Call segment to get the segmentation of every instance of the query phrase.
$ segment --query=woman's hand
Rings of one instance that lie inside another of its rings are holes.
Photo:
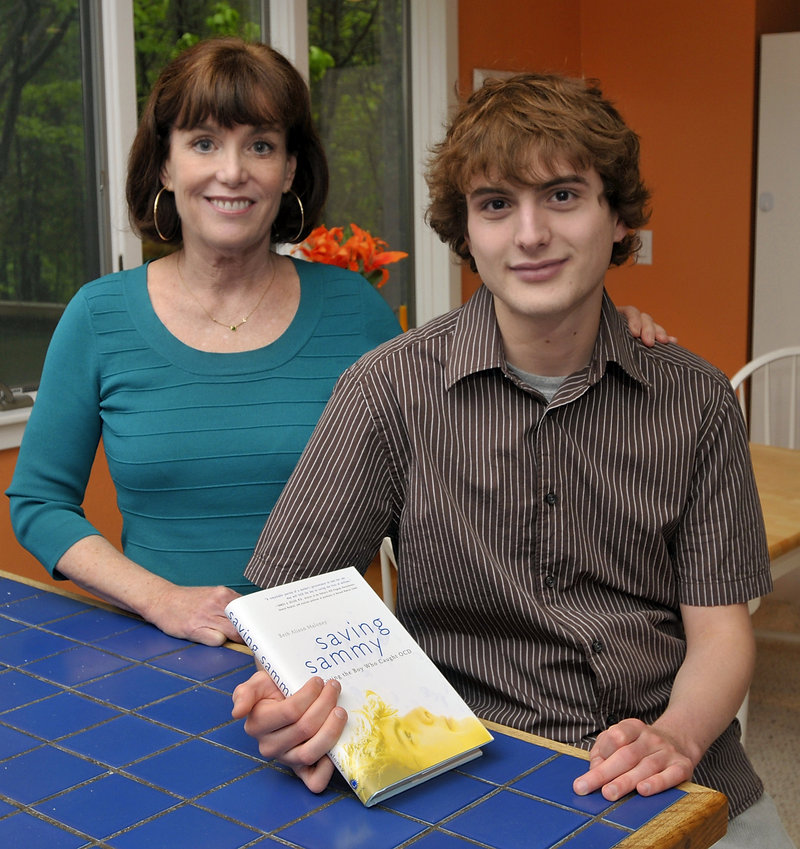
[[[627,320],[629,332],[636,338],[640,339],[645,346],[652,347],[656,341],[663,343],[676,342],[678,338],[667,334],[662,326],[656,323],[650,315],[642,312],[633,305],[618,307],[618,312]]]
[[[262,669],[234,690],[232,716],[236,719],[246,718],[244,726],[246,733],[257,740],[260,754],[265,758],[274,759],[291,768],[311,791],[318,793],[327,787],[335,767],[327,754],[339,738],[347,720],[347,712],[336,704],[342,686],[336,680],[324,682],[318,677],[312,678],[299,690],[288,698],[284,696],[270,676]]]
[[[136,613],[169,635],[210,645],[220,645],[227,640],[242,642],[237,631],[225,614],[225,605],[239,596],[237,592],[225,586],[186,587],[177,585],[153,573],[126,557],[101,536],[90,536],[80,540],[68,549],[57,564],[57,571],[99,597],[123,609]]]
[[[225,606],[240,595],[226,586],[211,586],[185,587],[167,583],[163,590],[154,597],[141,615],[168,635],[212,646],[218,646],[229,640],[243,642],[236,629],[225,614]]]

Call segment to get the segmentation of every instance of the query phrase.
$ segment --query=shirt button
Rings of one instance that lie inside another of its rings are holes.
[[[545,500],[548,505],[554,505],[558,501],[556,493],[550,491],[545,496]]]
[[[616,725],[619,721],[619,717],[614,713],[608,715],[606,719],[608,726]]]
[[[604,651],[604,645],[601,640],[597,639],[592,642],[591,647],[594,653],[599,654]]]
[[[551,574],[547,574],[544,579],[546,586],[551,588],[555,585],[556,581],[555,577]]]

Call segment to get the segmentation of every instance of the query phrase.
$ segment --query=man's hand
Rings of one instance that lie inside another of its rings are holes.
[[[236,629],[225,614],[225,606],[240,594],[225,586],[185,587],[166,583],[156,596],[148,602],[146,609],[142,611],[144,617],[169,635],[212,646],[219,646],[228,640],[243,642]]]
[[[655,322],[651,315],[642,312],[632,305],[618,307],[618,311],[627,321],[629,331],[634,338],[639,338],[645,346],[652,347],[656,341],[663,343],[677,342],[677,337],[669,335],[663,327]]]
[[[312,678],[292,696],[285,698],[271,677],[265,671],[258,671],[234,690],[232,716],[236,719],[246,718],[244,726],[246,733],[258,740],[260,754],[265,758],[274,759],[290,767],[312,792],[319,793],[327,787],[335,767],[327,754],[339,738],[347,720],[347,712],[336,704],[341,688],[338,681],[323,682],[319,677]]]
[[[573,790],[580,796],[602,788],[602,795],[611,802],[635,790],[643,796],[653,795],[690,779],[696,764],[682,750],[673,738],[655,726],[649,726],[637,719],[628,718],[600,733],[590,752],[590,770],[574,781]]]

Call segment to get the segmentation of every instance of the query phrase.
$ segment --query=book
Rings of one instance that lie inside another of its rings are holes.
[[[368,807],[480,755],[480,747],[492,740],[491,734],[358,571],[350,567],[241,596],[228,604],[225,612],[256,659],[287,697],[314,676],[341,681],[339,704],[348,711],[347,725],[329,755],[359,799]]]

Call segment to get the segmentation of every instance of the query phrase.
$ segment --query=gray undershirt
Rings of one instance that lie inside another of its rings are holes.
[[[544,396],[548,403],[552,400],[554,396],[565,379],[565,376],[545,376],[529,373],[515,367],[509,363],[506,363],[508,369],[523,381]]]

